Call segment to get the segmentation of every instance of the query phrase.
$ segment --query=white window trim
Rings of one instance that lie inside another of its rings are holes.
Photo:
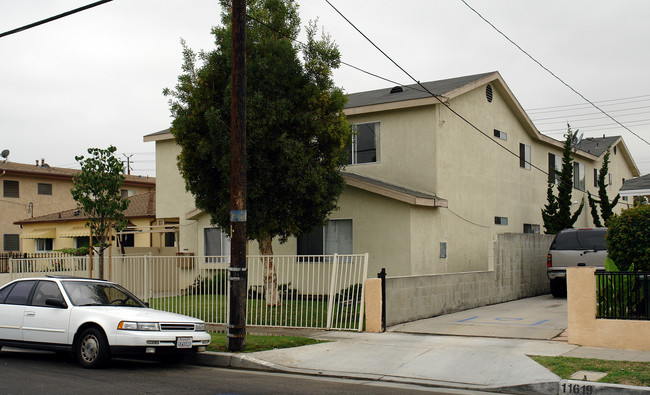
[[[374,121],[360,122],[353,124],[353,133],[351,147],[350,158],[350,162],[352,162],[347,165],[370,165],[380,163],[381,159],[381,123],[378,119]],[[356,148],[357,144],[356,134],[354,134],[354,129],[359,125],[363,125],[365,124],[377,124],[375,131],[375,138],[376,160],[373,162],[369,162],[357,163],[357,152]]]

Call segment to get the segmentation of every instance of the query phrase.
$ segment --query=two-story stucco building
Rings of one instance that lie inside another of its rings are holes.
[[[347,187],[339,199],[339,210],[333,212],[326,227],[274,247],[275,254],[370,253],[370,275],[385,267],[391,276],[486,270],[494,236],[501,233],[544,232],[541,210],[546,202],[548,172],[561,165],[563,142],[540,134],[499,73],[483,74],[425,83],[426,90],[416,85],[350,94],[345,111],[355,130],[350,162],[344,169]],[[156,142],[157,190],[157,216],[181,224],[180,249],[201,255],[228,253],[228,238],[209,224],[209,216],[195,209],[193,197],[186,190],[176,164],[176,158],[180,151],[169,130],[146,135],[144,140]],[[587,191],[597,192],[595,178],[607,148],[611,148],[609,197],[614,197],[625,180],[640,174],[622,138],[617,137],[583,139],[574,152],[574,202],[585,198],[585,208],[576,226],[593,226],[586,200]],[[257,245],[252,242],[248,253],[257,254]]]
[[[77,205],[70,192],[73,185],[72,178],[81,170],[54,167],[50,167],[42,160],[33,165],[4,161],[0,162],[0,182],[2,190],[0,197],[0,232],[2,236],[0,248],[0,252],[21,252],[25,243],[30,243],[26,250],[32,251],[46,251],[51,248],[53,235],[48,231],[41,234],[33,233],[27,238],[21,238],[22,231],[20,225],[14,222],[57,212],[65,208],[72,208]],[[155,190],[155,178],[127,175],[122,187],[122,195],[131,196]]]

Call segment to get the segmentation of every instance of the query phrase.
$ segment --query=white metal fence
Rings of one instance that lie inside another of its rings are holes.
[[[309,256],[247,256],[248,293],[247,310],[247,326],[259,326],[351,330],[362,330],[364,310],[364,284],[367,276],[368,254],[351,255]],[[229,316],[228,287],[229,257],[181,256],[162,257],[125,255],[111,258],[110,264],[104,266],[109,279],[122,285],[155,308],[193,316],[215,324],[226,324]],[[93,262],[91,274],[88,257],[69,257],[61,258],[11,259],[9,270],[11,278],[25,277],[40,273],[89,277],[97,277],[97,258]],[[275,268],[276,282],[279,303],[272,305],[266,302],[265,267],[271,264]]]

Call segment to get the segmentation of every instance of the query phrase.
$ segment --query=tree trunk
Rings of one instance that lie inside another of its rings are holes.
[[[266,235],[258,240],[260,253],[261,253],[264,266],[264,286],[266,305],[269,306],[280,306],[281,300],[278,293],[277,274],[274,264],[273,258],[272,239],[270,236]]]
[[[98,265],[99,277],[100,279],[104,279],[104,251],[105,241],[103,237],[100,240],[98,255]]]

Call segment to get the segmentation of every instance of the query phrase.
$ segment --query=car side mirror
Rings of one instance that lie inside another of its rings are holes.
[[[66,307],[67,309],[67,304],[63,300],[51,298],[47,298],[49,299],[46,299],[45,303],[47,306],[51,306],[65,309]]]

